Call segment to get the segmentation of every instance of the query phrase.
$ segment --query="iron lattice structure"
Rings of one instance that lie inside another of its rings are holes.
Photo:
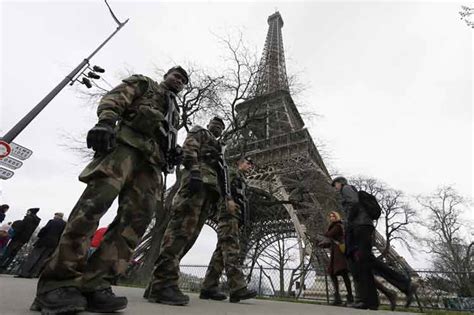
[[[339,200],[330,184],[331,177],[318,151],[290,94],[285,62],[282,35],[283,19],[278,11],[268,17],[269,28],[260,65],[260,74],[257,80],[256,96],[252,99],[238,104],[236,110],[239,118],[247,122],[247,126],[237,137],[236,143],[230,151],[231,159],[243,154],[250,155],[258,165],[249,179],[250,191],[250,221],[242,236],[242,253],[251,266],[266,247],[277,240],[287,237],[295,237],[299,241],[301,258],[312,257],[312,264],[323,263],[327,259],[326,252],[314,246],[327,228],[327,214],[334,210],[341,212]],[[411,273],[413,268],[391,248],[386,258],[392,265]],[[385,241],[380,234],[376,233],[375,246],[380,253],[385,246]]]
[[[289,89],[285,63],[284,49],[281,29],[283,26],[283,20],[280,14],[277,12],[268,17],[269,30],[268,31],[262,56],[259,67],[259,74],[257,80],[257,84],[256,95],[262,95],[281,90],[289,91]]]
[[[242,229],[241,242],[242,260],[249,269],[251,274],[259,255],[272,243],[289,238],[297,238],[302,262],[309,261],[316,267],[326,266],[327,256],[325,251],[314,246],[327,228],[327,214],[334,210],[341,212],[338,196],[330,185],[331,177],[318,151],[290,94],[287,79],[281,31],[283,20],[278,11],[268,18],[269,28],[260,65],[260,74],[257,78],[256,94],[254,98],[238,104],[236,108],[238,118],[246,122],[246,128],[235,135],[228,153],[229,160],[234,160],[243,154],[251,156],[256,163],[257,167],[248,178],[249,190],[249,215],[247,225]],[[387,258],[392,265],[408,272],[414,271],[392,248],[388,253]],[[135,259],[140,259],[151,245],[150,228],[135,253]],[[385,245],[383,237],[377,232],[376,237],[376,248],[381,252]],[[217,222],[215,217],[208,219],[206,223],[216,231]]]

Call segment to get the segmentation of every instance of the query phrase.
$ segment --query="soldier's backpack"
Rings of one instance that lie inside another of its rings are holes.
[[[360,190],[359,192],[358,190],[359,201],[362,206],[366,211],[369,216],[372,220],[378,220],[381,215],[382,210],[380,206],[375,197],[371,194],[365,191]]]

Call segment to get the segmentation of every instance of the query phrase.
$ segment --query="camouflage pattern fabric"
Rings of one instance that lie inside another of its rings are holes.
[[[146,229],[154,212],[159,208],[162,184],[161,169],[147,162],[138,151],[128,146],[119,144],[113,152],[103,157],[94,159],[91,164],[95,164],[93,173],[88,172],[88,185],[84,192],[70,214],[66,227],[59,244],[40,277],[38,284],[38,290],[39,294],[61,287],[72,286],[78,287],[83,291],[92,291],[109,287],[116,275],[124,272],[132,253]],[[119,206],[116,218],[110,225],[100,246],[87,261],[87,254],[91,239],[98,226],[100,218],[105,214],[117,196],[119,197]]]
[[[158,165],[164,162],[164,157],[163,148],[166,148],[165,137],[161,130],[166,129],[165,124],[165,117],[168,106],[167,103],[167,94],[170,93],[174,99],[174,94],[168,90],[163,83],[159,84],[147,77],[140,75],[134,75],[129,78],[125,79],[124,82],[106,94],[99,103],[98,112],[99,121],[103,120],[112,121],[119,121],[116,128],[118,141],[131,146],[142,152],[149,162]],[[178,122],[180,117],[176,106],[173,114],[175,117],[173,121]]]
[[[150,295],[152,296],[154,291],[158,291],[164,287],[178,286],[179,274],[179,264],[181,259],[191,248],[198,237],[206,220],[211,214],[213,207],[219,200],[219,194],[215,187],[211,185],[205,184],[200,192],[191,195],[189,191],[189,179],[190,173],[188,170],[184,170],[178,193],[173,200],[172,213],[170,221],[164,234],[159,256],[157,260],[150,285],[151,289]]]
[[[218,177],[217,172],[216,157],[220,154],[221,148],[220,144],[216,138],[206,129],[200,126],[195,126],[190,131],[187,136],[183,145],[183,165],[189,170],[196,170],[201,171],[203,183],[218,187]]]
[[[179,277],[179,262],[195,242],[207,218],[212,214],[212,210],[219,200],[220,196],[218,187],[217,170],[215,163],[215,157],[220,151],[220,145],[218,141],[207,129],[197,126],[189,132],[183,145],[184,167],[180,187],[173,201],[171,218],[164,235],[159,256],[157,260],[150,285],[151,291],[149,295],[153,296],[153,292],[166,287],[177,286]],[[204,184],[202,190],[192,195],[189,189],[190,170],[197,170],[201,171]]]
[[[218,241],[207,270],[205,278],[202,284],[202,289],[210,290],[218,287],[220,278],[224,269],[226,274],[231,294],[247,286],[245,276],[242,271],[240,261],[239,229],[240,211],[238,206],[235,212],[231,213],[222,201],[218,221]]]
[[[247,286],[245,278],[241,268],[240,259],[240,234],[241,210],[244,205],[240,205],[241,202],[246,202],[245,195],[246,185],[244,175],[234,168],[230,168],[229,173],[231,184],[231,190],[233,199],[238,201],[234,212],[231,207],[226,207],[222,200],[220,204],[220,211],[218,219],[218,241],[207,270],[205,278],[202,285],[202,289],[210,290],[218,287],[220,278],[224,269],[225,269],[231,293],[243,288]]]
[[[71,213],[59,244],[42,273],[38,282],[37,295],[62,287],[73,286],[84,292],[99,290],[109,287],[117,275],[124,272],[132,253],[146,229],[154,212],[162,209],[161,203],[163,152],[160,148],[161,134],[156,132],[163,126],[160,117],[164,115],[167,105],[163,97],[166,92],[163,86],[146,77],[140,76],[132,76],[103,97],[98,108],[99,121],[105,119],[111,121],[119,120],[117,131],[118,145],[112,152],[104,155],[96,155],[78,178],[88,184]],[[100,219],[118,196],[119,206],[116,217],[109,227],[100,246],[87,261],[87,254],[91,239],[98,226]],[[140,113],[148,115],[146,120]],[[149,147],[144,147],[147,142]]]

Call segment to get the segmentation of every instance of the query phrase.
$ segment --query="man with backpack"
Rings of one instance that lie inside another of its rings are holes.
[[[340,193],[342,201],[342,206],[346,216],[346,253],[353,274],[356,290],[356,297],[360,301],[352,306],[361,309],[377,309],[379,304],[374,277],[374,273],[383,278],[396,287],[406,295],[406,308],[410,305],[412,301],[417,287],[416,284],[412,283],[410,278],[399,272],[391,268],[381,260],[376,258],[372,252],[372,242],[374,231],[374,221],[380,217],[381,209],[375,197],[364,191],[359,191],[353,186],[348,184],[347,180],[343,177],[337,177],[332,182],[332,186]]]
[[[332,186],[340,193],[342,206],[346,219],[345,223],[346,237],[346,253],[349,263],[353,265],[353,275],[356,286],[356,293],[361,301],[353,305],[353,308],[378,310],[379,302],[372,269],[374,256],[372,254],[372,236],[374,232],[374,225],[373,220],[369,215],[365,208],[361,206],[358,191],[352,186],[348,184],[347,180],[343,177],[337,177],[332,182]]]

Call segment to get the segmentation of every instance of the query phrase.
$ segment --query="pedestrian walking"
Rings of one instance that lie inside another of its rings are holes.
[[[205,222],[210,215],[212,210],[222,196],[222,191],[219,187],[218,176],[220,171],[218,163],[221,158],[222,146],[219,139],[225,127],[223,120],[219,117],[214,117],[210,121],[206,129],[200,126],[193,127],[188,133],[183,146],[183,162],[184,168],[179,189],[173,200],[171,217],[164,234],[159,255],[156,262],[152,277],[145,294],[149,302],[176,305],[185,305],[189,303],[189,296],[183,294],[178,287],[179,273],[179,263],[182,258],[190,249],[198,237]],[[235,207],[235,202],[228,200],[228,207]]]
[[[69,216],[68,221],[57,248],[41,274],[38,282],[37,293],[31,309],[40,310],[46,314],[55,314],[87,310],[91,312],[113,312],[126,308],[128,302],[126,297],[119,297],[113,293],[111,285],[115,278],[126,271],[131,256],[148,225],[161,200],[163,180],[161,174],[163,170],[170,171],[179,159],[175,132],[179,122],[179,115],[176,96],[188,82],[188,75],[184,69],[178,66],[168,70],[160,84],[148,77],[141,75],[132,75],[102,97],[97,110],[98,122],[87,134],[87,145],[95,151],[94,157],[78,178],[88,185]],[[87,260],[87,255],[92,237],[98,226],[100,220],[118,196],[119,204],[117,213],[98,249]]]
[[[37,277],[44,267],[47,259],[51,256],[57,246],[62,233],[65,227],[66,223],[63,219],[64,213],[58,212],[54,214],[53,219],[48,221],[48,223],[41,229],[37,235],[38,239],[35,243],[32,251],[28,256],[26,260],[23,264],[17,277],[28,278]]]
[[[8,243],[10,239],[9,231],[11,226],[7,224],[4,224],[0,226],[0,258],[3,253],[4,249],[6,248]]]
[[[358,191],[352,186],[348,184],[347,180],[343,177],[337,177],[332,181],[332,185],[340,195],[342,204],[346,219],[345,223],[346,239],[346,254],[352,265],[353,263],[352,274],[354,279],[356,291],[356,295],[360,298],[360,302],[353,305],[353,308],[378,310],[379,304],[379,300],[375,284],[373,272],[372,236],[374,232],[374,225],[373,221],[365,209],[360,205],[359,200]]]
[[[238,302],[242,300],[256,297],[257,293],[256,291],[248,289],[246,280],[242,270],[240,259],[240,228],[244,221],[248,207],[247,192],[247,184],[244,179],[247,173],[254,165],[251,157],[243,157],[237,161],[237,167],[232,169],[230,173],[230,185],[232,198],[236,204],[235,211],[232,212],[226,207],[225,200],[222,199],[219,206],[218,223],[217,233],[218,237],[216,248],[211,258],[202,286],[200,294],[200,299],[224,300],[228,297],[219,290],[219,280],[224,269],[225,270],[230,290],[230,302]]]
[[[336,210],[329,213],[328,218],[330,222],[328,229],[324,234],[328,241],[329,242],[320,242],[321,247],[330,247],[330,258],[327,270],[332,282],[335,291],[332,305],[338,306],[343,304],[342,301],[339,290],[339,283],[337,278],[339,275],[343,279],[347,292],[346,303],[350,304],[354,302],[352,291],[351,282],[348,273],[349,273],[345,253],[344,229],[340,214]]]

